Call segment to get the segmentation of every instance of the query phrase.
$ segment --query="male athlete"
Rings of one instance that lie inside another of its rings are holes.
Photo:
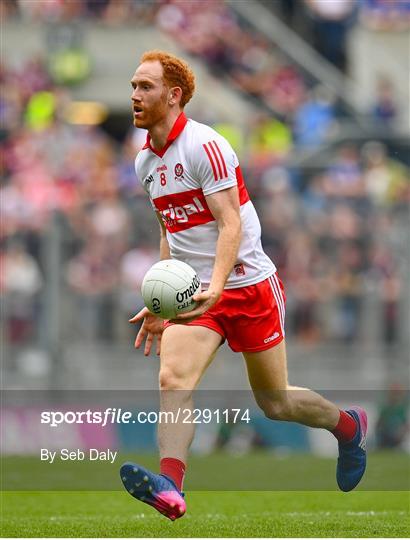
[[[194,92],[194,76],[189,66],[179,58],[162,51],[149,51],[144,54],[131,82],[134,125],[148,130],[147,142],[136,158],[136,173],[148,194],[161,226],[160,259],[174,258],[188,263],[198,272],[204,290],[193,298],[198,304],[192,312],[179,315],[175,321],[165,321],[153,315],[145,308],[131,319],[131,324],[144,320],[135,341],[137,349],[145,341],[145,354],[149,356],[155,336],[160,357],[159,380],[162,410],[171,411],[191,406],[192,393],[221,344],[226,340],[232,349],[243,354],[251,386],[258,404],[268,419],[293,421],[307,426],[329,430],[338,440],[339,456],[337,467],[337,481],[341,490],[349,491],[356,487],[364,473],[366,465],[365,443],[367,424],[366,412],[358,407],[343,412],[319,395],[307,389],[288,386],[284,326],[285,310],[285,295],[274,265],[262,249],[260,237],[260,223],[245,186],[237,158],[228,142],[211,128],[187,118],[183,111]],[[125,463],[121,468],[121,477],[127,491],[136,498],[151,505],[171,520],[181,517],[187,509],[181,490],[186,467],[188,450],[194,434],[194,424],[160,423],[158,427],[160,458],[160,473],[156,474],[137,464]]]

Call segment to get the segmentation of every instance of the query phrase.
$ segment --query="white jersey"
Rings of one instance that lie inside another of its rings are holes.
[[[260,223],[245,186],[237,157],[229,143],[213,129],[208,126],[186,118],[185,114],[181,113],[170,132],[166,145],[160,152],[151,147],[149,134],[145,145],[138,155],[135,163],[136,173],[148,194],[154,210],[160,214],[166,228],[167,239],[170,247],[171,257],[190,264],[197,272],[205,289],[209,286],[214,264],[218,234],[217,223],[206,202],[206,196],[234,186],[238,186],[240,202],[240,212],[242,223],[242,237],[236,263],[224,287],[229,289],[247,286],[263,281],[275,272],[275,266],[262,249]]]

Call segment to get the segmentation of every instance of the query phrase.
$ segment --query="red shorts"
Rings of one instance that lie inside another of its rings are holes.
[[[286,299],[282,282],[276,273],[267,279],[259,283],[242,288],[226,289],[215,306],[193,321],[185,324],[192,326],[203,326],[214,330],[227,340],[229,345],[234,352],[254,352],[266,350],[278,344],[283,340],[285,333],[284,329],[285,305]],[[166,321],[165,327],[174,324]]]

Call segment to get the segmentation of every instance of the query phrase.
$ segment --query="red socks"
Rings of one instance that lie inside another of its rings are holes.
[[[339,442],[345,443],[352,440],[356,434],[357,430],[357,424],[355,420],[351,415],[346,412],[341,410],[340,413],[339,421],[335,428],[331,431]]]
[[[167,476],[173,480],[177,487],[181,492],[185,473],[185,464],[181,461],[175,458],[163,458],[160,462],[160,473]]]

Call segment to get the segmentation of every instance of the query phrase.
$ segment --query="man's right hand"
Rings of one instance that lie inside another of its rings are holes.
[[[155,335],[157,339],[156,350],[157,355],[159,355],[162,335],[164,328],[164,320],[154,315],[145,307],[128,321],[133,325],[143,319],[143,323],[136,337],[134,346],[138,349],[146,337],[144,352],[144,356],[149,356]]]

